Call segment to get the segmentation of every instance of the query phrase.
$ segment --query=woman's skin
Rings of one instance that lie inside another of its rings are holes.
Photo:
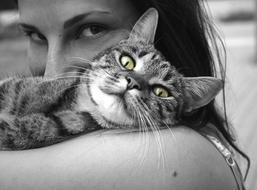
[[[215,148],[215,147],[194,131],[181,126],[172,130],[164,130],[160,131],[160,142],[155,137],[153,133],[148,133],[144,135],[137,133],[129,133],[122,131],[97,132],[62,143],[48,147],[34,150],[7,152],[0,152],[0,179],[1,189],[6,190],[77,190],[172,190],[208,190],[236,190],[236,185],[231,171],[221,155]]]
[[[159,190],[166,189],[183,190],[187,189],[194,190],[214,190],[218,189],[235,190],[236,186],[233,175],[222,156],[210,142],[192,130],[183,126],[168,130],[161,130],[157,136],[150,132],[143,135],[138,133],[131,133],[127,131],[100,131],[45,148],[24,151],[0,152],[0,189],[9,190],[30,190],[34,189],[41,190],[75,190],[79,189],[94,190],[124,190],[128,189],[141,190]],[[19,0],[19,8],[21,16],[21,26],[28,36],[30,43],[28,50],[28,55],[32,74],[44,74],[51,77],[75,70],[77,66],[76,60],[90,60],[96,54],[107,47],[127,37],[128,32],[139,17],[134,7],[126,0]]]
[[[33,74],[44,74],[52,77],[75,69],[74,62],[85,60],[90,60],[98,53],[110,46],[117,43],[128,36],[128,32],[137,20],[139,16],[128,0],[113,0],[109,1],[105,0],[19,0],[19,7],[21,18],[21,29],[28,35],[29,41],[28,55],[31,70]]]

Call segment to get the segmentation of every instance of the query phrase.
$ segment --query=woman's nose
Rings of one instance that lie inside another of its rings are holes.
[[[57,77],[58,74],[62,72],[61,66],[65,63],[63,63],[64,58],[63,58],[61,41],[57,39],[58,40],[55,40],[49,41],[48,48],[47,58],[46,62],[46,66],[44,76],[47,77]]]

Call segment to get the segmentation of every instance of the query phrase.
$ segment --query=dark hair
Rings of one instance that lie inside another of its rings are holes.
[[[168,61],[170,61],[180,72],[186,76],[213,76],[217,77],[218,73],[225,84],[226,63],[225,58],[225,50],[222,41],[216,31],[213,24],[207,15],[203,0],[140,0],[131,0],[131,1],[142,15],[149,7],[155,7],[158,11],[160,16],[156,38],[156,48],[162,52]],[[249,157],[236,146],[226,114],[225,95],[225,85],[223,85],[223,110],[218,110],[214,100],[206,106],[200,109],[188,116],[184,116],[183,120],[185,124],[197,130],[203,127],[208,123],[212,123],[223,135],[230,145],[243,156],[247,160],[248,164],[246,175],[247,176],[250,165]],[[222,53],[224,53],[224,62],[221,58]],[[217,46],[219,41],[222,46]],[[216,60],[218,64],[214,64]]]
[[[170,61],[180,72],[186,76],[217,76],[217,72],[219,68],[220,77],[225,81],[226,62],[224,60],[224,67],[221,58],[221,53],[222,53],[218,47],[218,41],[221,42],[222,47],[224,47],[222,42],[217,34],[213,24],[208,17],[204,7],[203,6],[203,0],[131,0],[132,4],[134,4],[139,13],[143,14],[149,7],[154,7],[158,10],[160,17],[157,32],[155,45],[157,49],[161,51],[168,61]],[[226,116],[225,95],[225,89],[223,86],[223,111],[218,110],[214,100],[212,102],[188,116],[184,116],[182,120],[189,126],[196,130],[204,127],[207,123],[211,123],[222,133],[224,137],[234,149],[240,153],[248,162],[248,166],[246,176],[247,176],[250,164],[250,161],[247,155],[240,150],[236,145]],[[218,68],[214,65],[217,60]],[[226,49],[222,48],[224,54]],[[13,0],[17,3],[17,0]]]

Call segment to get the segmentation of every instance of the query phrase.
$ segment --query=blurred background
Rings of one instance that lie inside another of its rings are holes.
[[[257,101],[256,103],[257,95],[257,15],[257,0],[208,0],[209,12],[212,16],[215,24],[218,29],[219,33],[225,44],[227,55],[227,71],[226,100],[228,115],[228,117],[235,129],[238,137],[241,148],[250,156],[252,163],[249,175],[247,179],[246,184],[248,190],[257,190]]]
[[[208,10],[218,30],[221,37],[224,41],[227,53],[227,88],[226,86],[228,116],[237,133],[240,145],[245,152],[250,156],[252,163],[249,176],[246,185],[248,190],[257,190],[257,83],[257,8],[257,0],[208,0]],[[26,63],[26,48],[27,44],[26,40],[17,28],[18,14],[15,10],[15,5],[9,0],[1,0],[0,7],[0,79],[15,73],[29,73]]]

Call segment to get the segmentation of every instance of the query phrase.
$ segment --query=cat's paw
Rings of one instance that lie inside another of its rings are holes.
[[[12,122],[9,122],[5,120],[1,119],[0,120],[0,150],[8,150],[9,148],[9,146],[11,143],[12,145],[15,139],[16,134],[17,136],[17,130],[12,124]]]
[[[68,133],[72,135],[81,133],[82,132],[85,130],[85,118],[80,114],[74,111],[66,110],[54,114],[58,119],[60,121],[60,125],[62,125],[58,127],[61,127]]]
[[[6,114],[0,114],[0,134],[9,134],[16,133],[18,129],[17,128],[16,126],[15,128],[14,122],[14,118]]]

